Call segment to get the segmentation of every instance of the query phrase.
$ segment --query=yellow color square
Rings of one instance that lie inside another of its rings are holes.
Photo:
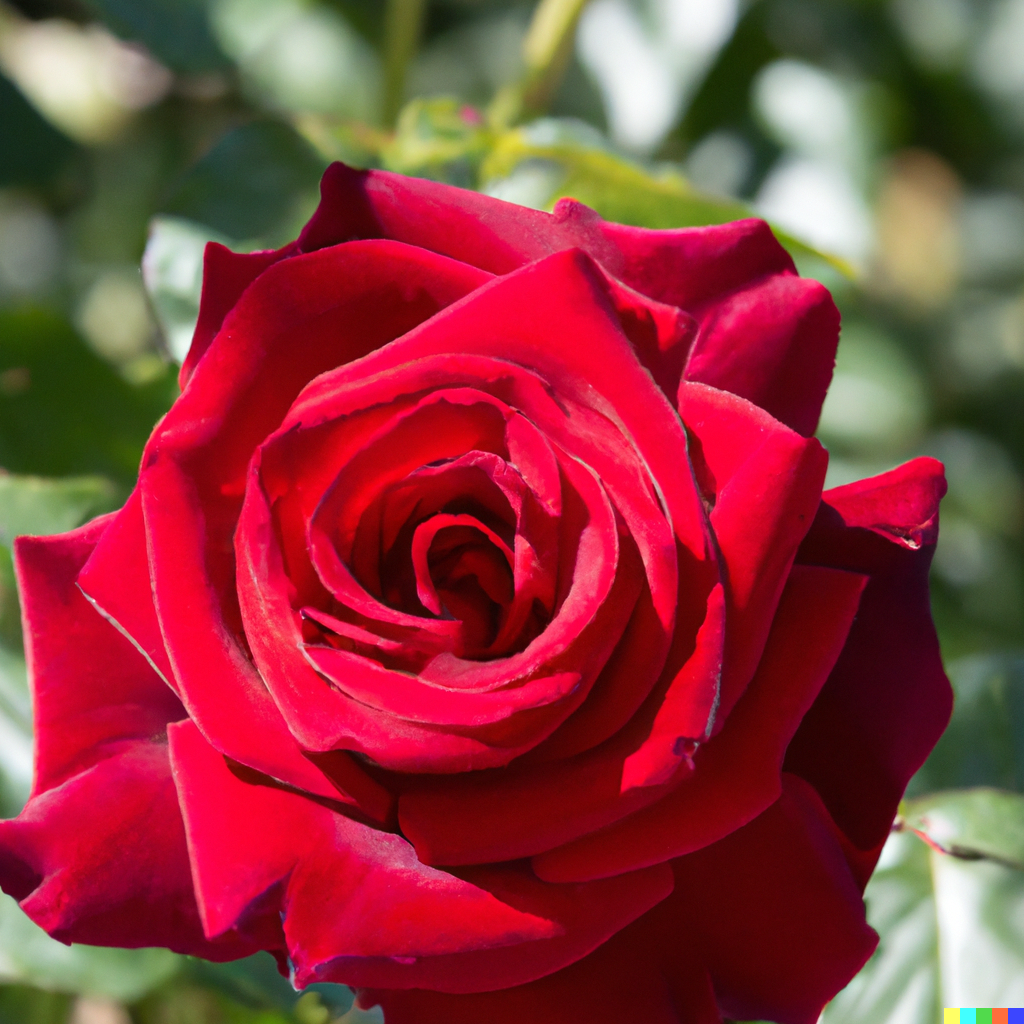
[[[960,1024],[960,1008],[944,1008],[944,1013],[943,1024]]]

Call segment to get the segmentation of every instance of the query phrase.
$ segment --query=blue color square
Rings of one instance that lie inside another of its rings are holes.
[[[1024,1024],[1024,1008],[1008,1008],[1008,1024]]]

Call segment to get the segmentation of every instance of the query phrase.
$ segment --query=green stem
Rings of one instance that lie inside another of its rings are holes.
[[[491,108],[491,118],[496,127],[508,127],[526,117],[542,113],[546,110],[569,63],[578,20],[589,0],[540,0],[535,9],[523,45],[524,71],[520,81],[502,89],[495,98]]]
[[[385,15],[384,58],[384,123],[389,127],[393,125],[404,103],[406,75],[408,67],[417,50],[422,30],[427,0],[388,0]]]

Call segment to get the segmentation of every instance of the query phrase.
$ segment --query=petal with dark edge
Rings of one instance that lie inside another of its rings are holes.
[[[826,491],[818,515],[797,556],[800,562],[835,566],[869,576],[858,615],[840,659],[795,736],[787,755],[786,768],[813,783],[840,827],[861,852],[859,872],[862,885],[871,873],[909,778],[919,768],[949,721],[952,699],[930,613],[928,571],[937,535],[939,501],[946,491],[942,465],[936,460],[920,458],[877,477]]]
[[[721,733],[702,746],[694,756],[694,772],[654,804],[615,823],[532,859],[538,875],[554,882],[602,877],[692,852],[720,840],[765,810],[781,793],[780,771],[787,746],[839,657],[857,609],[866,580],[863,575],[795,565],[785,588],[758,671]]]
[[[844,858],[836,827],[815,790],[802,780],[785,774],[782,797],[761,816],[715,845],[673,862],[677,888],[662,912],[674,917],[676,927],[688,934],[707,967],[722,1011],[730,1018],[771,1020],[784,1024],[815,1024],[824,1006],[859,971],[877,945],[877,936],[867,924],[859,887]],[[685,959],[680,958],[679,969],[690,969]]]

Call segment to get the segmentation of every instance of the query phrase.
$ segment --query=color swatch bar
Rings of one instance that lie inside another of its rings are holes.
[[[1024,1008],[944,1008],[943,1024],[1024,1024]]]

